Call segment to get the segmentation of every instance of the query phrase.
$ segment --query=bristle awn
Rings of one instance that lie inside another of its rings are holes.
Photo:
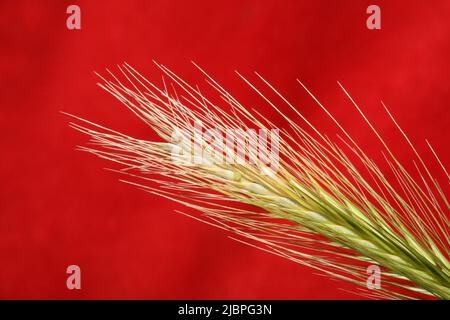
[[[431,170],[386,106],[382,103],[388,118],[400,132],[415,156],[412,162],[416,172],[411,174],[400,162],[381,135],[343,85],[337,83],[381,145],[389,175],[371,159],[323,104],[302,82],[298,82],[329,119],[336,125],[341,133],[333,140],[315,126],[267,80],[257,73],[262,89],[237,72],[238,77],[284,121],[283,130],[279,130],[264,111],[246,107],[196,64],[213,94],[187,82],[163,65],[155,63],[163,78],[161,87],[147,79],[126,62],[118,68],[120,76],[108,71],[109,79],[100,76],[99,86],[112,95],[158,134],[159,138],[150,140],[138,139],[74,116],[71,127],[89,136],[90,145],[78,148],[113,162],[120,168],[113,170],[127,177],[122,180],[145,191],[179,203],[199,213],[181,213],[233,234],[231,238],[248,245],[318,270],[321,274],[357,285],[359,294],[372,298],[397,299],[436,298],[450,299],[450,283],[448,202],[438,180],[431,175]],[[367,266],[380,266],[382,274],[382,285],[375,288],[367,285]],[[450,182],[449,173],[428,140],[427,146]],[[282,104],[268,98],[264,90],[269,90]],[[288,116],[286,110],[294,114],[297,120]],[[271,149],[274,145],[279,146],[276,153]]]

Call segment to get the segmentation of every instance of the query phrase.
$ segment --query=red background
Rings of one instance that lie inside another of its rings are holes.
[[[319,126],[324,116],[294,81],[298,76],[321,98],[370,155],[379,158],[380,147],[337,86],[335,80],[342,82],[404,161],[410,160],[411,154],[383,112],[379,102],[383,99],[433,168],[437,165],[426,150],[425,137],[432,142],[444,163],[449,163],[448,138],[450,93],[448,84],[450,9],[450,1],[217,1],[78,1],[2,1],[0,5],[1,90],[0,223],[0,298],[147,298],[274,298],[303,299],[358,298],[342,289],[354,288],[317,275],[311,270],[229,240],[226,233],[172,212],[180,206],[120,183],[116,174],[102,170],[109,163],[74,150],[74,146],[85,143],[86,138],[67,127],[68,119],[58,112],[62,110],[144,137],[153,137],[149,130],[94,84],[97,80],[93,73],[126,61],[151,78],[160,79],[151,59],[164,64],[190,81],[201,83],[203,79],[188,61],[194,60],[234,93],[245,99],[251,93],[232,72],[236,69],[253,79],[251,72],[257,70],[275,85]],[[382,30],[371,31],[366,28],[366,9],[371,3],[381,6]],[[82,271],[82,290],[66,289],[66,266],[78,264]],[[77,3],[81,8],[81,30],[70,31],[66,27],[66,6]],[[433,170],[437,177],[447,186],[440,170]]]

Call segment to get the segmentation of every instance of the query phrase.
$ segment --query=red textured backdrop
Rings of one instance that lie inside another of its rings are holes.
[[[435,167],[434,159],[426,152],[425,137],[431,141],[446,164],[450,161],[448,145],[450,119],[449,110],[450,1],[235,1],[79,1],[1,1],[0,6],[1,98],[0,213],[0,298],[149,298],[270,298],[305,299],[358,298],[344,290],[352,287],[317,275],[309,269],[229,240],[226,233],[174,213],[179,206],[120,183],[116,175],[101,169],[110,164],[73,149],[87,139],[67,127],[67,118],[58,112],[62,110],[144,137],[150,135],[149,130],[97,87],[94,72],[127,61],[148,76],[158,78],[152,59],[166,65],[189,80],[201,83],[202,79],[189,62],[194,60],[234,93],[245,99],[251,93],[234,75],[235,68],[254,80],[252,73],[255,69],[272,82],[314,122],[320,124],[324,116],[294,81],[299,77],[316,93],[370,154],[377,158],[381,149],[336,84],[337,79],[344,84],[404,161],[410,160],[411,154],[383,112],[379,102],[383,99],[428,161]],[[66,266],[76,264],[82,268],[82,289],[70,291],[66,288]],[[382,29],[373,31],[366,29],[366,7],[374,3],[381,7]],[[66,8],[70,3],[81,6],[81,30],[70,31],[66,27]],[[443,174],[437,169],[432,171],[443,182]]]

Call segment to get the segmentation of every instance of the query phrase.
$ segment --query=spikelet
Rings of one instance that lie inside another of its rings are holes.
[[[184,161],[176,156],[180,154],[193,156],[192,146],[194,142],[188,139],[186,144],[173,139],[176,130],[194,134],[194,123],[201,122],[205,129],[219,128],[223,130],[234,128],[245,130],[258,128],[271,129],[276,128],[267,118],[254,110],[250,112],[198,66],[229,111],[224,109],[162,65],[156,65],[172,83],[172,90],[168,90],[165,84],[160,88],[147,80],[128,64],[119,67],[123,80],[119,79],[111,73],[112,80],[102,79],[100,86],[115,97],[147,124],[161,137],[163,141],[148,141],[131,137],[79,118],[70,126],[90,136],[94,147],[79,148],[122,165],[120,172],[131,178],[125,181],[142,189],[198,210],[202,214],[189,216],[209,224],[232,232],[236,240],[321,271],[326,275],[358,284],[360,294],[375,298],[450,298],[449,223],[447,216],[449,205],[441,189],[424,162],[385,106],[387,113],[404,136],[417,157],[421,181],[416,181],[401,164],[346,90],[339,85],[385,148],[386,159],[397,181],[395,187],[310,91],[300,83],[343,133],[341,140],[347,151],[321,133],[288,101],[270,84],[257,74],[260,80],[303,122],[303,126],[288,117],[258,89],[240,74],[245,83],[286,121],[288,129],[281,131],[280,158],[276,158],[266,150],[263,155],[269,162],[280,162],[277,170],[264,173],[268,166],[258,159],[250,163],[243,161],[239,163],[215,162],[208,145],[199,145],[203,161]],[[370,291],[366,285],[368,264],[382,266],[382,287]],[[434,151],[429,145],[436,159],[449,179],[449,175]],[[250,153],[250,146],[258,141],[251,141],[242,148]],[[220,152],[227,152],[228,145],[222,143]]]

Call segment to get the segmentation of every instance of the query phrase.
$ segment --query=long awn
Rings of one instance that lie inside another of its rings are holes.
[[[99,85],[121,102],[160,136],[162,141],[150,141],[134,138],[74,116],[78,123],[71,123],[72,127],[90,136],[93,146],[79,148],[121,165],[120,172],[131,178],[124,181],[152,193],[178,202],[201,212],[189,216],[233,233],[234,239],[293,261],[319,270],[326,275],[357,284],[361,294],[375,298],[390,298],[394,299],[435,297],[450,299],[449,227],[448,215],[449,205],[440,186],[419,154],[384,104],[387,114],[403,135],[417,158],[414,162],[420,178],[416,180],[397,159],[379,133],[343,86],[338,84],[384,147],[384,155],[396,181],[389,181],[381,170],[323,105],[303,84],[299,82],[316,103],[337,126],[341,133],[337,141],[332,140],[322,133],[267,81],[261,75],[255,74],[270,91],[287,106],[282,108],[278,106],[242,75],[237,75],[287,123],[281,131],[280,157],[275,159],[272,153],[264,152],[265,160],[280,162],[276,172],[264,174],[267,162],[259,161],[234,163],[209,161],[209,163],[174,161],[174,148],[181,148],[185,154],[191,155],[193,140],[180,144],[174,142],[173,133],[178,130],[194,134],[194,124],[201,122],[205,130],[219,128],[224,131],[233,128],[240,128],[244,133],[256,128],[269,130],[277,127],[257,110],[249,110],[200,68],[210,86],[216,91],[220,101],[213,101],[165,67],[156,64],[171,84],[170,90],[164,81],[161,87],[149,81],[128,64],[118,66],[123,80],[110,73],[111,80],[103,79]],[[382,286],[374,290],[368,289],[366,268],[370,265],[379,265],[382,269]],[[254,136],[241,150],[251,154],[251,146],[259,138]],[[225,154],[231,144],[217,143],[213,146]],[[211,156],[210,145],[200,144],[202,153]],[[430,149],[449,180],[449,175],[429,143]],[[298,117],[302,124],[287,116],[283,108]]]

